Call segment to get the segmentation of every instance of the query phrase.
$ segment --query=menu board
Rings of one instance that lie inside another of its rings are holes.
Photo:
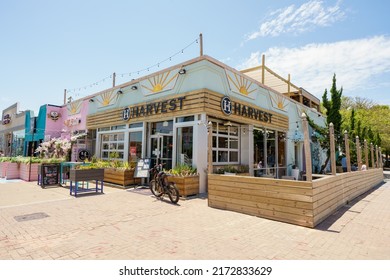
[[[138,159],[134,174],[134,178],[148,178],[149,176],[149,172],[151,160],[149,158],[145,158],[143,159]]]
[[[57,185],[59,182],[59,164],[42,164],[41,167],[41,186],[53,185]]]

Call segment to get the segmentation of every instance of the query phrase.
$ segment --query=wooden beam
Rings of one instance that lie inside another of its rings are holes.
[[[365,161],[366,169],[369,169],[369,165],[368,154],[368,146],[366,138],[364,141],[364,145]]]
[[[381,167],[379,165],[379,150],[377,145],[375,146],[376,158],[376,168],[377,168]]]
[[[332,175],[336,175],[336,165],[335,148],[334,130],[334,126],[333,123],[331,123],[329,124],[330,144],[330,151],[331,167],[331,171]]]
[[[212,152],[212,136],[213,126],[211,121],[209,121],[207,126],[208,130],[208,174],[212,174],[213,172]]]
[[[200,56],[203,56],[203,36],[201,32],[199,36],[200,42]]]
[[[303,128],[304,136],[304,145],[305,153],[306,173],[306,180],[310,182],[312,181],[312,168],[311,151],[309,135],[309,130],[307,118],[305,113],[302,113],[302,117],[301,115]]]
[[[358,169],[360,172],[362,165],[361,150],[361,148],[359,138],[360,137],[356,136],[356,143],[357,157],[358,165]]]
[[[345,129],[344,135],[345,147],[346,156],[347,160],[347,172],[351,172],[351,168],[350,155],[349,140],[348,133]]]
[[[371,160],[371,167],[374,168],[375,168],[374,153],[374,147],[373,143],[370,143]]]
[[[263,53],[262,58],[262,79],[261,81],[263,85],[265,82],[265,56]]]

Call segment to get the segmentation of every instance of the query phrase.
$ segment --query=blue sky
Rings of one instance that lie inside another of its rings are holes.
[[[105,1],[43,0],[27,1],[16,0],[12,1],[0,1],[0,32],[1,36],[0,53],[0,111],[16,103],[20,102],[20,109],[32,109],[37,113],[39,105],[46,104],[62,105],[64,89],[68,89],[71,96],[76,99],[112,86],[110,75],[117,72],[117,85],[147,74],[147,67],[152,72],[195,57],[199,55],[199,45],[195,41],[200,32],[204,35],[204,52],[234,68],[241,69],[259,65],[262,53],[266,54],[266,66],[285,77],[290,73],[292,82],[320,98],[326,88],[330,89],[333,73],[337,74],[337,85],[344,88],[344,95],[365,97],[381,104],[390,104],[390,2],[377,0],[365,1],[340,0],[322,1],[290,1],[286,0],[272,1],[254,0],[232,1],[227,0],[167,1],[123,1],[115,0]],[[162,61],[159,66],[149,67]]]

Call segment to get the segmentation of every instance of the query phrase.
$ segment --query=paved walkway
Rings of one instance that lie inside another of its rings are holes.
[[[76,198],[70,196],[67,188],[52,188],[42,189],[33,182],[14,182],[12,183],[0,183],[0,260],[40,259],[44,260],[57,259],[195,259],[245,259],[390,259],[390,182],[383,184],[340,210],[314,229],[302,227],[208,207],[206,198],[197,198],[179,201],[177,206],[154,198],[147,189],[134,189],[124,190],[106,187],[104,195],[88,195]]]

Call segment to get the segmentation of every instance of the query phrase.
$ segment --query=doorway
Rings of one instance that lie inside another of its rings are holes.
[[[164,165],[164,169],[170,169],[172,168],[172,164],[173,142],[173,136],[169,134],[161,134],[157,133],[159,134],[153,135],[151,137],[151,154],[152,166],[153,166],[157,163],[163,163]]]

